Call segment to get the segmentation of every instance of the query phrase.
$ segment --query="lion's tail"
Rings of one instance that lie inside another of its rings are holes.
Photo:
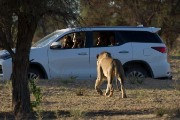
[[[119,85],[118,84],[118,80],[119,82],[118,77],[119,77],[118,74],[119,71],[117,65],[118,67],[116,59],[113,60],[114,64],[114,72],[116,80],[116,84],[117,90],[121,91],[120,90]]]
[[[117,90],[121,91],[120,90],[118,83],[118,79],[116,77],[116,84]]]

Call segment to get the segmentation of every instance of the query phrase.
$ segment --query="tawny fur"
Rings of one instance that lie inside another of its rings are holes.
[[[104,80],[107,80],[107,88],[105,94],[105,96],[111,97],[113,94],[114,89],[113,88],[113,79],[116,78],[116,85],[118,80],[119,80],[121,86],[122,98],[126,98],[127,97],[125,92],[124,83],[125,77],[123,68],[121,62],[117,59],[113,59],[110,53],[106,52],[103,52],[97,55],[97,77],[96,81],[95,86],[96,91],[101,95],[103,95],[103,92],[99,89],[101,88],[99,88],[101,84],[102,84]]]

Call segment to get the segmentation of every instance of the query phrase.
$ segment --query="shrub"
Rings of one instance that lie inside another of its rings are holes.
[[[32,111],[34,107],[35,108],[40,105],[42,99],[42,95],[40,87],[37,87],[36,83],[36,79],[33,79],[29,80],[29,83],[30,93],[33,94],[34,98],[35,96],[35,101],[31,101],[31,109]]]

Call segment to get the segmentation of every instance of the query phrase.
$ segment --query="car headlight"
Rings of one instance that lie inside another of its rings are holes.
[[[10,54],[6,53],[1,55],[0,54],[0,59],[6,60],[7,59],[11,58]]]

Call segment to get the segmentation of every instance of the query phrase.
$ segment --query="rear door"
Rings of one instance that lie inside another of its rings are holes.
[[[92,41],[90,49],[90,66],[91,78],[94,79],[97,77],[97,72],[96,68],[97,64],[96,65],[97,60],[96,58],[97,54],[98,54],[104,51],[110,52],[113,58],[116,58],[120,60],[123,64],[128,61],[132,60],[132,47],[131,43],[129,43],[123,40],[121,34],[117,31],[93,31],[95,32],[91,32],[91,41]],[[99,33],[104,34],[103,40],[106,41],[106,45],[101,46],[97,46],[97,40],[99,36]],[[111,39],[115,38],[114,39],[114,40]],[[113,41],[113,45],[112,43]]]

